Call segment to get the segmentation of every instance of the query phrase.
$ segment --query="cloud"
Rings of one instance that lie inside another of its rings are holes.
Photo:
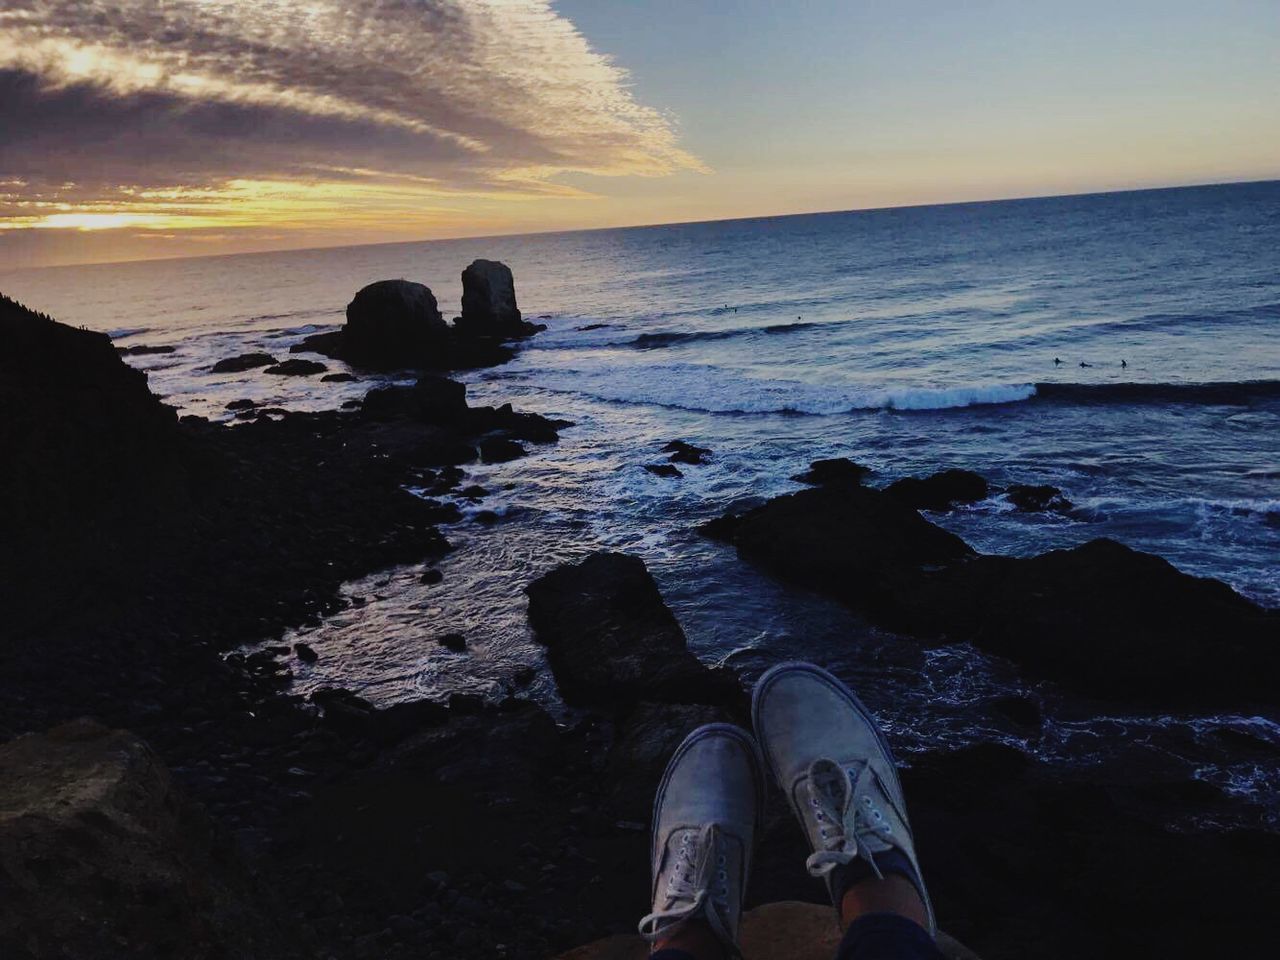
[[[479,198],[574,197],[584,194],[555,181],[564,174],[654,177],[703,167],[680,146],[672,118],[635,100],[626,72],[600,53],[546,0],[174,0],[0,0],[0,227],[23,228],[75,216],[82,226],[193,227],[242,221],[249,206],[260,216],[314,221],[362,202],[379,211]]]

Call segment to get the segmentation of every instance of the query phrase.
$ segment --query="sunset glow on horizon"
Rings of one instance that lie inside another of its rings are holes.
[[[1280,68],[1268,53],[1280,44],[1280,14],[1266,3],[1241,3],[1215,13],[1190,3],[1139,4],[1123,14],[1094,2],[1066,13],[1048,5],[986,2],[961,11],[930,3],[851,5],[823,0],[796,18],[761,0],[746,0],[731,14],[663,0],[647,5],[608,0],[441,0],[353,5],[334,0],[178,0],[161,6],[141,0],[0,0],[0,268],[681,221],[1280,177]]]

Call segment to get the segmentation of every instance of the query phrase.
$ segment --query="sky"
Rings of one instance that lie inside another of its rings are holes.
[[[1273,0],[968,0],[363,0],[0,0],[0,268],[525,232],[1280,178],[1280,4]]]

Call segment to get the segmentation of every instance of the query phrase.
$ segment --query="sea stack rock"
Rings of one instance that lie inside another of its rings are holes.
[[[462,273],[463,292],[462,299],[462,316],[455,322],[459,332],[465,335],[492,337],[505,339],[529,336],[538,329],[534,325],[523,322],[515,297],[513,274],[508,266],[500,262],[476,259]]]
[[[441,316],[433,292],[423,284],[401,279],[379,281],[362,288],[346,308],[347,321],[342,332],[344,359],[358,366],[373,369],[445,366],[442,354],[447,351],[448,326]]]

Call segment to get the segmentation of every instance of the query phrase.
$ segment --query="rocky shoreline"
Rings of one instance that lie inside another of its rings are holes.
[[[353,300],[344,332],[300,346],[375,369],[406,350],[426,369],[414,387],[377,388],[349,410],[304,415],[241,407],[235,427],[173,415],[100,335],[72,329],[0,299],[0,447],[14,466],[0,481],[1,514],[0,801],[0,953],[6,956],[548,957],[604,935],[628,931],[646,904],[648,804],[670,750],[690,728],[713,719],[745,721],[746,688],[733,671],[699,663],[641,559],[601,552],[528,583],[530,621],[571,717],[563,726],[529,700],[421,702],[380,709],[348,691],[325,690],[306,700],[288,693],[289,662],[315,655],[304,646],[238,650],[339,610],[341,583],[395,565],[420,565],[426,579],[449,544],[437,526],[454,520],[466,463],[516,458],[568,425],[504,408],[471,407],[448,370],[510,356],[509,341],[535,333],[519,315],[509,273],[478,260],[459,323],[443,326],[430,291],[400,280]],[[975,497],[981,477],[944,475],[872,489],[857,464],[828,460],[803,475],[813,487],[713,522],[706,531],[774,575],[832,595],[890,629],[934,643],[965,639],[1086,695],[1168,704],[1274,703],[1276,617],[1213,582],[1186,577],[1156,559],[1104,541],[1027,560],[983,556],[918,513]],[[904,778],[927,874],[946,928],[984,957],[1221,953],[1253,944],[1277,892],[1278,838],[1262,829],[1180,834],[1168,825],[1186,810],[1211,815],[1223,797],[1201,781],[1061,773],[1011,747],[991,744],[915,757]],[[802,838],[774,795],[749,900],[821,899],[821,890],[803,874]],[[79,795],[69,818],[50,779],[91,768],[103,789]],[[1050,488],[1018,491],[1027,509],[1070,509]],[[672,462],[701,463],[709,450],[672,444]],[[1009,705],[1029,729],[1043,722],[1032,705]]]

